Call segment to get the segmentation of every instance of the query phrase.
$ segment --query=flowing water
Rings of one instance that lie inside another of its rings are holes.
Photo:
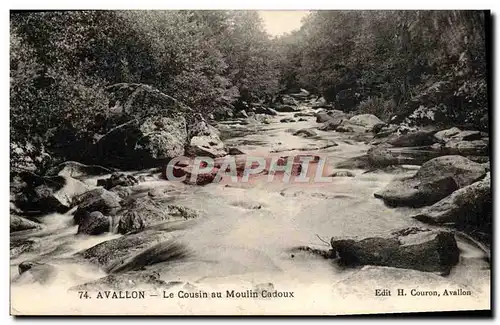
[[[477,304],[484,304],[484,295],[489,296],[490,270],[483,253],[470,243],[459,241],[461,260],[448,277],[414,271],[375,267],[342,270],[334,262],[306,253],[291,253],[289,249],[299,246],[327,249],[331,237],[362,238],[372,236],[386,236],[399,229],[416,226],[428,227],[410,217],[416,210],[407,208],[388,208],[372,194],[385,187],[393,178],[413,175],[419,166],[403,166],[390,171],[371,171],[350,168],[355,177],[336,177],[329,183],[307,185],[290,183],[258,181],[251,184],[211,184],[204,186],[193,186],[152,179],[140,184],[144,188],[176,188],[171,203],[201,210],[202,216],[185,229],[176,231],[176,240],[185,245],[191,254],[183,260],[158,263],[147,268],[159,272],[162,280],[188,282],[200,288],[247,289],[269,282],[275,289],[286,291],[294,290],[303,296],[309,293],[315,297],[331,295],[351,296],[357,299],[370,295],[378,288],[414,287],[424,289],[440,286],[467,288],[474,292]],[[114,234],[96,236],[76,235],[77,227],[73,225],[71,211],[64,215],[54,214],[39,218],[45,226],[44,230],[26,235],[38,243],[32,251],[11,259],[12,300],[16,305],[43,300],[39,292],[49,292],[98,279],[106,275],[104,271],[72,256],[77,252],[120,235]],[[225,145],[237,147],[249,155],[267,155],[272,151],[284,156],[308,152],[326,157],[331,172],[338,170],[331,166],[348,158],[362,155],[370,148],[366,143],[347,134],[314,130],[319,135],[309,138],[292,135],[295,130],[318,127],[313,116],[302,122],[280,123],[280,118],[293,116],[293,113],[281,113],[268,124],[226,124],[219,126],[226,136]],[[25,260],[35,260],[52,264],[56,271],[49,274],[47,282],[39,283],[18,274],[17,265]],[[313,300],[307,307],[310,312],[324,313],[328,300]],[[363,312],[362,307],[354,306],[342,306],[341,311]],[[276,304],[273,311],[290,313],[294,310]],[[52,310],[79,311],[62,308],[60,300]],[[201,314],[216,307],[198,306]],[[310,150],[324,147],[334,142],[339,145],[317,150]],[[49,310],[50,302],[46,301],[45,310]],[[143,310],[153,310],[152,304]],[[94,177],[86,182],[96,182]],[[415,303],[410,301],[408,309]]]

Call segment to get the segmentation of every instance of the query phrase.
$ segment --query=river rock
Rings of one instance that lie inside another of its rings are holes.
[[[87,214],[79,220],[80,221],[77,233],[80,234],[94,235],[98,235],[106,232],[110,232],[110,218],[105,216],[99,211],[94,211]]]
[[[41,284],[45,284],[51,281],[55,280],[56,272],[57,274],[57,269],[52,265],[44,263],[33,261],[25,261],[20,263],[18,267],[18,271],[20,275],[24,278],[30,277],[31,282],[37,282]]]
[[[386,125],[388,124],[380,125],[381,124],[374,126],[373,130],[371,131],[375,133],[374,138],[378,139],[387,137],[393,134],[398,130],[398,126],[393,124]]]
[[[460,253],[453,233],[442,231],[422,231],[415,234],[404,236],[397,236],[385,238],[379,237],[372,237],[357,241],[349,239],[339,240],[332,238],[331,242],[332,250],[336,253],[339,263],[344,266],[356,266],[363,265],[384,266],[430,272],[438,272],[444,274],[449,274],[451,268],[458,263]]]
[[[105,175],[114,172],[110,169],[102,166],[96,165],[87,165],[74,161],[66,161],[49,169],[46,174],[50,176],[57,176],[55,175],[63,176],[67,176],[77,178],[88,176],[92,176]]]
[[[421,165],[431,159],[438,157],[442,154],[439,149],[427,148],[405,148],[404,150],[383,144],[371,148],[367,151],[368,167],[383,167],[387,166],[408,164],[413,165]]]
[[[356,115],[350,118],[349,121],[351,124],[356,125],[362,126],[366,128],[371,131],[373,127],[379,124],[385,124],[379,118],[374,115],[370,114],[359,114],[361,115]]]
[[[435,139],[440,142],[443,143],[445,143],[450,140],[453,136],[458,135],[461,131],[460,129],[456,127],[453,127],[451,128],[439,131],[434,134]]]
[[[422,178],[433,178],[441,176],[451,176],[460,188],[471,184],[482,178],[486,175],[487,171],[484,165],[472,161],[464,157],[455,155],[438,157],[429,161],[422,165],[421,169],[417,172],[416,176]]]
[[[124,215],[120,217],[118,225],[117,232],[121,234],[125,234],[130,232],[134,232],[143,230],[145,227],[144,222],[140,215],[137,212],[133,211],[129,211],[124,214]]]
[[[78,207],[74,214],[74,218],[75,224],[80,225],[84,218],[89,214],[95,211],[100,212],[105,215],[113,215],[117,212],[120,207],[120,199],[117,194],[106,190],[103,188],[97,188],[75,197],[74,202]]]
[[[120,218],[118,224],[118,233],[125,233],[140,230],[153,225],[168,221],[182,221],[199,217],[199,212],[190,208],[182,206],[170,204],[171,200],[167,197],[151,197],[147,196],[135,199],[132,199],[125,203],[123,209],[119,211]]]
[[[365,127],[361,125],[351,123],[349,120],[344,120],[336,127],[336,131],[339,132],[346,133],[344,132],[355,133],[365,133],[369,131],[370,129]]]
[[[275,110],[269,107],[267,107],[261,104],[253,104],[253,106],[255,109],[255,113],[260,114],[262,114],[274,116],[278,115],[278,112]]]
[[[189,145],[186,149],[186,156],[204,156],[212,158],[222,157],[228,154],[224,149],[224,145],[217,134],[212,134],[208,136],[205,135],[201,136],[196,136],[191,139]]]
[[[10,242],[10,257],[11,259],[16,258],[22,254],[26,252],[29,252],[40,247],[40,243],[39,242],[32,239],[18,238],[12,237],[11,235]]]
[[[444,130],[437,132],[434,136],[438,141],[442,143],[446,143],[452,140],[459,141],[470,141],[481,140],[482,136],[481,131],[463,131],[456,127],[452,127],[452,128]]]
[[[485,156],[489,154],[489,141],[486,139],[484,139],[469,141],[450,139],[444,146],[444,150],[451,155],[457,154],[455,155],[474,156]]]
[[[322,126],[318,127],[318,130],[325,131],[333,131],[337,129],[342,123],[344,121],[342,118],[332,117],[329,120],[324,123],[323,124]]]
[[[454,192],[449,196],[424,209],[417,215],[414,218],[420,221],[433,224],[448,224],[472,226],[481,226],[485,224],[491,224],[492,208],[492,202],[491,179],[489,172],[484,179],[462,188]]]
[[[317,136],[317,133],[312,130],[308,129],[301,129],[292,134],[298,136],[308,137],[312,137]]]
[[[328,112],[323,111],[322,112],[316,113],[316,122],[319,123],[323,123],[328,121],[333,118],[331,116],[326,113]]]
[[[404,206],[419,207],[433,204],[444,198],[459,188],[469,185],[481,178],[486,174],[486,169],[480,164],[471,161],[464,157],[458,156],[444,156],[432,159],[422,165],[418,172],[413,177],[395,180],[388,184],[386,188],[380,192],[374,193],[374,197],[383,199],[385,203],[391,206]]]
[[[97,182],[97,186],[103,186],[105,189],[109,190],[117,186],[125,186],[123,187],[136,185],[139,183],[138,181],[134,176],[121,173],[113,173],[109,178],[105,179],[98,179]]]
[[[399,135],[395,134],[387,140],[387,144],[388,143],[396,147],[409,147],[428,146],[434,144],[436,141],[434,137],[434,131],[415,131],[417,132],[412,132],[405,134]]]
[[[148,265],[183,257],[187,255],[187,250],[183,245],[173,242],[174,235],[170,232],[151,230],[145,230],[141,232],[128,234],[121,237],[104,242],[82,251],[76,254],[77,257],[81,257],[101,267],[108,273],[120,273],[130,271],[139,270]]]
[[[291,118],[284,118],[279,121],[282,123],[290,123],[295,122],[295,119]]]
[[[173,158],[184,154],[184,147],[187,141],[187,131],[185,118],[182,115],[178,114],[172,117],[154,116],[133,120],[118,126],[110,131],[97,142],[97,146],[98,156],[101,161],[111,164],[126,168],[137,168],[156,167],[168,161]]]
[[[419,207],[432,204],[438,201],[459,188],[452,177],[448,176],[444,176],[436,179],[428,179],[422,180],[414,178],[410,178],[402,180],[396,180],[392,182],[382,191],[374,194],[376,198],[383,199],[388,206],[395,207],[400,206]]]
[[[116,194],[119,198],[120,199],[124,199],[126,198],[134,192],[133,188],[129,186],[123,186],[119,185],[110,189],[110,191]]]
[[[10,233],[19,231],[28,230],[40,229],[42,228],[41,224],[38,223],[17,215],[10,214]]]
[[[16,189],[17,193],[13,194],[15,205],[24,212],[44,214],[52,212],[64,213],[70,209],[73,205],[71,200],[76,196],[89,190],[89,187],[80,181],[68,176],[41,177],[37,175],[29,173],[21,173],[22,181],[20,188]]]

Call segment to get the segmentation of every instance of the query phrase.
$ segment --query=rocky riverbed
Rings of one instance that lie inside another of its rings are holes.
[[[395,126],[385,124],[372,115],[345,116],[342,112],[317,108],[305,100],[295,105],[260,114],[246,114],[214,124],[224,145],[203,146],[192,140],[192,150],[218,157],[230,153],[237,157],[249,156],[270,157],[320,156],[328,161],[323,173],[332,180],[326,183],[267,182],[267,174],[256,178],[250,183],[213,182],[187,183],[166,181],[161,168],[115,171],[102,167],[69,163],[54,170],[52,178],[19,175],[21,185],[53,182],[64,185],[52,187],[50,193],[21,199],[11,197],[11,275],[13,307],[26,306],[45,312],[68,310],[60,300],[50,300],[45,293],[88,291],[138,289],[195,291],[218,289],[246,290],[295,291],[297,295],[313,294],[324,302],[314,308],[311,301],[306,304],[312,313],[322,311],[333,296],[349,299],[375,299],[375,290],[380,289],[413,288],[418,292],[449,288],[471,291],[470,304],[488,306],[490,281],[489,246],[485,226],[488,211],[480,211],[491,199],[487,154],[484,149],[485,135],[456,129],[443,134],[423,129],[398,132]],[[344,310],[361,313],[362,307],[352,306]],[[138,314],[150,307],[136,304]],[[150,312],[163,312],[151,305]],[[35,208],[46,213],[28,213]],[[201,307],[193,310],[203,313],[207,308]],[[183,308],[176,305],[168,313]],[[103,306],[97,313],[107,313]]]

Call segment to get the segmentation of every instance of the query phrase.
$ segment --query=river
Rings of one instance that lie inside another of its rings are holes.
[[[306,121],[279,123],[285,117],[293,117],[293,113],[281,113],[268,124],[252,123],[243,126],[235,121],[221,123],[219,127],[224,135],[226,145],[236,147],[249,155],[269,155],[271,151],[287,156],[298,154],[311,153],[326,157],[330,171],[350,171],[355,177],[334,177],[330,183],[308,185],[276,181],[269,183],[264,179],[250,184],[236,183],[196,186],[167,182],[151,176],[138,186],[145,188],[168,189],[172,195],[172,203],[197,209],[202,215],[187,228],[175,232],[176,240],[186,245],[191,254],[181,261],[158,263],[147,268],[159,272],[163,280],[187,283],[203,290],[243,290],[266,284],[277,290],[292,291],[301,298],[293,303],[249,301],[192,304],[182,301],[167,308],[163,304],[149,303],[136,303],[129,309],[117,310],[124,313],[215,313],[314,314],[359,313],[375,310],[388,312],[410,310],[428,310],[433,304],[439,310],[451,307],[455,309],[487,308],[489,304],[490,271],[482,253],[471,244],[458,240],[462,258],[450,275],[445,277],[430,273],[371,266],[353,269],[342,269],[333,262],[305,252],[290,253],[291,248],[301,246],[327,249],[331,237],[363,238],[373,236],[388,236],[391,232],[408,227],[429,227],[411,218],[416,210],[408,208],[389,208],[372,194],[383,188],[394,178],[413,175],[419,166],[403,166],[390,170],[334,169],[335,164],[364,153],[371,147],[358,136],[330,131],[318,131],[314,117],[306,117]],[[109,234],[97,236],[76,235],[77,226],[73,225],[71,211],[66,214],[53,214],[39,218],[46,228],[30,235],[38,244],[34,250],[11,259],[12,306],[22,313],[23,308],[14,306],[29,306],[30,312],[77,313],[86,311],[84,302],[78,303],[78,307],[66,306],[63,300],[50,298],[49,293],[56,295],[69,287],[104,277],[106,273],[95,266],[71,257],[77,252],[121,235]],[[379,288],[390,288],[394,297],[397,288],[429,290],[442,287],[467,289],[473,291],[473,297],[422,301],[409,299],[404,302],[393,297],[375,298],[373,293]],[[43,284],[24,275],[19,277],[17,267],[20,262],[33,259],[53,265],[56,269]],[[310,138],[292,135],[296,131],[304,128],[313,129],[318,135]],[[92,310],[98,313],[113,313],[114,303],[105,306],[93,305]],[[90,184],[95,184],[97,177],[84,180]],[[308,107],[303,107],[303,111],[313,111]],[[334,142],[337,146],[325,147]],[[366,301],[367,305],[355,302]],[[138,176],[139,172],[129,172]]]

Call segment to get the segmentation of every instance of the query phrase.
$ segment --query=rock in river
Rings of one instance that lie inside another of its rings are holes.
[[[392,145],[396,147],[411,147],[426,146],[431,145],[436,142],[433,131],[424,131],[420,130],[420,131],[411,132],[406,134],[399,135],[395,134],[388,139],[387,142]]]
[[[332,238],[331,243],[332,248],[339,260],[339,264],[346,266],[354,266],[365,265],[384,266],[430,272],[439,272],[443,274],[448,274],[453,266],[458,263],[460,253],[454,236],[451,232],[423,230],[416,233],[400,236],[396,235],[388,238],[376,237],[372,237],[357,241],[349,239],[337,240]]]
[[[93,212],[98,211],[105,215],[114,215],[120,206],[120,200],[117,194],[106,190],[103,188],[96,188],[81,195],[75,198],[74,202],[78,205],[78,207],[74,215],[74,220],[76,224],[80,225],[83,219]]]
[[[110,231],[110,218],[104,215],[98,211],[94,211],[81,218],[80,223],[78,229],[78,234],[97,235]]]
[[[26,230],[40,229],[42,225],[38,223],[30,220],[23,217],[11,214],[10,217],[10,232],[14,232]]]
[[[73,197],[85,192],[89,189],[87,185],[69,176],[63,176],[43,177],[29,173],[21,173],[20,177],[23,181],[17,192],[14,196],[15,205],[22,210],[26,212],[44,214],[52,212],[56,212],[63,213],[69,210],[73,206],[72,201]]]
[[[484,179],[462,188],[454,192],[449,196],[422,210],[415,218],[420,221],[435,224],[448,224],[470,226],[477,228],[482,228],[491,224],[492,210],[492,197],[490,173],[488,173]]]
[[[102,186],[107,190],[109,190],[117,186],[131,186],[135,185],[139,183],[137,179],[131,175],[126,175],[122,173],[113,173],[109,178],[105,179],[98,179],[97,182],[97,186]]]
[[[307,129],[301,129],[292,134],[296,136],[310,137],[313,137],[317,135],[313,130]]]
[[[402,206],[419,207],[433,204],[444,198],[459,188],[469,185],[481,178],[486,174],[486,169],[483,165],[473,162],[466,158],[461,156],[443,156],[430,160],[423,164],[419,170],[413,177],[395,180],[388,184],[386,188],[380,192],[374,194],[375,197],[383,199],[385,203],[391,206]]]
[[[361,115],[356,115],[350,118],[349,121],[351,124],[365,127],[366,128],[371,131],[373,127],[380,124],[384,124],[379,118],[374,115],[370,114],[359,114]]]
[[[144,231],[125,235],[121,237],[104,242],[87,249],[76,254],[77,257],[81,257],[103,268],[109,273],[118,273],[130,271],[139,270],[146,266],[165,261],[186,257],[188,253],[187,249],[181,244],[175,242],[171,232],[152,230],[144,230]]]
[[[100,160],[113,165],[126,168],[135,168],[156,167],[168,161],[173,158],[184,154],[184,147],[187,141],[187,134],[186,121],[183,115],[171,113],[175,115],[171,117],[161,116],[154,116],[132,120],[128,122],[118,126],[110,131],[99,140],[97,144],[98,156]]]
[[[135,199],[132,199],[125,203],[123,208],[117,213],[120,217],[118,225],[118,233],[127,233],[133,231],[141,230],[147,227],[164,222],[171,221],[182,221],[199,217],[199,212],[190,208],[182,206],[170,204],[168,197],[156,197],[154,198],[148,196]]]

